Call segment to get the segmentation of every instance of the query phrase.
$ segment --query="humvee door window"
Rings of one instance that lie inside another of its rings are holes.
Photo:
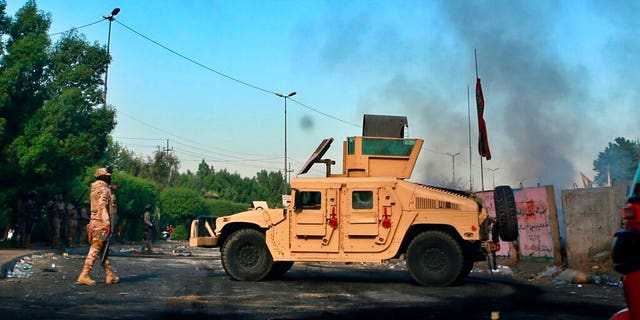
[[[304,191],[300,193],[301,201],[301,209],[321,209],[321,193],[317,191]]]
[[[373,192],[371,191],[354,191],[352,194],[352,208],[355,209],[372,209],[373,207]]]

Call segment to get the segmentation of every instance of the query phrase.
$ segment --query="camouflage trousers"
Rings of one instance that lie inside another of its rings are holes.
[[[151,231],[149,228],[145,228],[143,234],[143,242],[142,251],[152,251],[151,246]]]
[[[66,237],[66,241],[68,246],[72,246],[74,243],[74,239],[75,235],[77,232],[77,224],[78,226],[77,220],[71,219],[67,221]]]
[[[92,268],[96,260],[98,260],[104,248],[106,243],[107,235],[104,228],[106,226],[101,222],[95,221],[91,221],[88,226],[91,233],[90,249],[85,260],[84,267]],[[110,265],[109,260],[107,256],[102,264],[103,268],[108,269]]]
[[[61,223],[61,219],[56,217],[50,219],[49,224],[50,222],[50,243],[52,248],[58,248],[59,246]]]

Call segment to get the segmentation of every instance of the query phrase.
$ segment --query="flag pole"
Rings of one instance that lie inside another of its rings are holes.
[[[468,85],[467,86],[467,96],[468,118],[468,142],[469,150],[469,167],[470,171],[469,180],[469,191],[473,193],[472,174],[472,156],[471,135],[471,130],[470,109],[470,89]]]
[[[483,164],[483,157],[484,156],[480,155],[480,159],[481,179],[481,190],[484,191],[484,183]],[[475,67],[476,79],[478,79],[478,70],[477,55],[477,51],[474,47],[474,55]]]
[[[478,50],[474,49],[474,53],[475,65],[475,70],[476,78],[478,78],[478,74],[477,57],[477,51]]]

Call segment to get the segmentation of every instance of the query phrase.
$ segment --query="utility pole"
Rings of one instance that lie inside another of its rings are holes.
[[[283,195],[287,194],[287,184],[288,180],[287,175],[288,171],[287,164],[288,160],[287,149],[287,100],[296,94],[295,90],[287,95],[279,93],[275,93],[275,95],[284,99],[284,167],[283,176],[284,174],[283,185]]]
[[[166,141],[166,148],[163,149],[163,153],[164,151],[168,157],[170,155],[170,151],[172,154],[174,150],[172,146],[170,149],[169,140],[168,138]]]
[[[291,185],[290,184],[291,178],[291,173],[294,172],[294,171],[291,166],[291,164],[289,161],[289,169],[287,171],[287,179],[288,177],[287,184]]]
[[[454,154],[452,153],[445,153],[450,156],[451,156],[452,160],[452,183],[455,187],[456,182],[455,177],[455,157],[461,154],[462,153],[458,152]]]
[[[108,76],[108,70],[110,62],[110,47],[111,31],[112,21],[115,20],[115,16],[120,12],[120,8],[114,8],[111,13],[112,14],[106,14],[102,17],[106,20],[109,20],[108,38],[107,45],[107,59],[109,59],[107,62],[105,71],[104,90],[104,97],[103,95],[104,102],[104,106],[106,109],[107,103],[107,98]]]
[[[172,165],[171,161],[170,156],[174,151],[174,148],[169,146],[169,139],[167,139],[166,142],[166,148],[163,149],[164,154],[165,152],[166,157],[165,157],[167,165],[169,170],[168,179],[167,185],[169,185],[171,180],[172,170]]]

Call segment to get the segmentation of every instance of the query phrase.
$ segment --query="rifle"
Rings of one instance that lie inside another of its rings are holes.
[[[103,249],[101,259],[101,265],[105,260],[108,256],[113,231],[111,228],[108,235],[107,234],[106,243]],[[115,227],[114,220],[114,214],[113,212],[109,212],[110,227]],[[116,185],[111,185],[108,187],[112,190],[118,190],[118,186]],[[114,201],[114,196],[112,195],[109,203],[111,206],[111,201]],[[109,170],[110,166],[108,169]]]
[[[101,259],[101,264],[103,264],[105,260],[108,256],[113,230],[109,229],[109,234],[107,234],[106,241],[106,243],[103,249]],[[113,222],[112,217],[110,217],[110,226],[114,226],[112,222]]]
[[[102,251],[101,260],[100,260],[102,265],[108,256],[108,254],[110,247],[111,235],[111,231],[107,236],[106,243]]]

